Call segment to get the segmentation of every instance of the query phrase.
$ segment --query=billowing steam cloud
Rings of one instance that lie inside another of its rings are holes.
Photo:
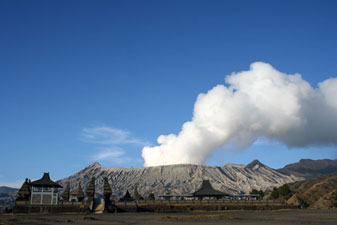
[[[232,74],[226,77],[227,86],[223,85],[217,85],[205,94],[199,94],[194,106],[193,120],[184,123],[182,129],[178,135],[172,134],[158,136],[159,146],[143,148],[142,155],[145,161],[145,166],[150,166],[187,163],[202,164],[218,147],[235,146],[240,149],[244,149],[250,146],[257,138],[262,137],[279,141],[290,147],[314,145],[337,144],[337,78],[332,78],[319,83],[318,88],[314,88],[298,74],[290,75],[280,72],[267,63],[257,62],[250,65],[250,70]]]

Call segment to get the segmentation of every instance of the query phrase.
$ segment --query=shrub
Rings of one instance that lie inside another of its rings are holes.
[[[290,189],[288,185],[286,184],[283,185],[278,189],[279,195],[280,196],[284,198],[286,198],[290,192]]]
[[[274,187],[271,194],[271,198],[274,199],[278,199],[279,197],[279,192],[277,188],[275,187]]]

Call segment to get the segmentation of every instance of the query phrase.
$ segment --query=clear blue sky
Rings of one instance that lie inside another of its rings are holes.
[[[318,82],[337,75],[336,65],[337,53],[337,1],[331,1],[191,1],[29,1],[1,0],[0,6],[0,184],[22,181],[25,177],[39,178],[43,172],[51,172],[52,179],[60,179],[74,173],[97,160],[105,166],[142,167],[143,161],[141,156],[142,144],[148,142],[154,144],[160,134],[179,133],[182,123],[191,119],[195,100],[198,94],[207,91],[217,84],[224,83],[225,76],[235,71],[246,70],[253,61],[267,61],[280,71],[288,73],[299,73],[315,88]],[[237,154],[218,151],[207,161],[207,165],[222,165],[228,163],[248,163],[256,158],[275,169],[288,163],[295,162],[302,158],[337,158],[336,146],[322,148],[288,149],[282,145],[275,144],[257,144],[245,151]],[[111,143],[88,140],[85,131],[92,135],[93,129],[101,127],[107,128],[117,133]],[[116,155],[116,161],[97,155],[107,148],[120,149],[122,153]],[[130,132],[123,138],[119,137],[124,131]]]

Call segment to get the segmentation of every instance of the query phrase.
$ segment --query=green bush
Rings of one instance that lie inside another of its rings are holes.
[[[275,187],[274,187],[271,194],[271,198],[274,199],[278,199],[279,197],[279,192],[277,188]]]
[[[278,192],[279,190],[279,195],[284,198],[286,198],[290,192],[289,186],[286,184],[282,185],[280,188],[279,186]]]
[[[150,193],[148,197],[148,200],[152,201],[155,200],[155,197],[153,193]]]
[[[255,189],[253,189],[250,193],[250,194],[259,195],[260,195],[260,198],[263,199],[264,195],[265,195],[263,191],[261,190],[259,191]]]

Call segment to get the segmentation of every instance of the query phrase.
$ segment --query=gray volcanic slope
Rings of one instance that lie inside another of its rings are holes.
[[[108,177],[109,182],[115,197],[119,197],[126,193],[127,188],[132,194],[135,186],[138,185],[138,191],[143,196],[147,196],[153,192],[156,196],[169,193],[174,195],[189,194],[197,190],[200,186],[203,179],[209,179],[214,188],[229,194],[249,193],[253,188],[265,190],[269,188],[287,183],[298,181],[304,179],[300,177],[286,175],[264,165],[256,160],[246,166],[242,165],[228,164],[221,167],[214,166],[194,165],[187,164],[149,167],[134,169],[115,167],[111,168],[103,167],[98,163],[94,163],[77,173],[58,182],[64,187],[69,183],[72,190],[80,183],[85,191],[92,177],[96,177],[96,192],[102,195],[103,187],[103,177]]]

